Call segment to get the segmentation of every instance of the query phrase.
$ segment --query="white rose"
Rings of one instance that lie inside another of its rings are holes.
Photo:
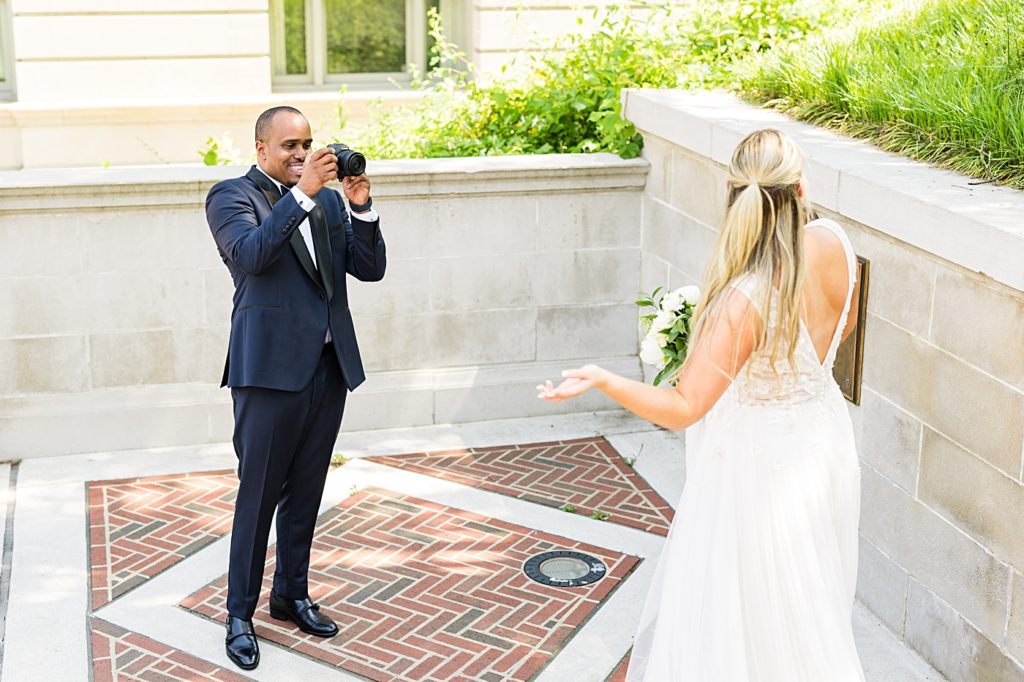
[[[667,311],[676,311],[680,309],[684,300],[679,291],[679,290],[666,294],[661,301],[661,309]]]
[[[653,321],[651,328],[653,332],[658,333],[671,327],[675,320],[676,316],[674,312],[670,310],[661,310],[657,315]]]
[[[641,342],[640,359],[645,363],[651,365],[657,365],[663,361],[663,353],[656,339],[649,335]]]
[[[669,337],[668,334],[658,333],[656,336],[656,340],[660,348],[664,348],[667,346]]]
[[[687,303],[691,305],[696,305],[700,299],[700,291],[698,287],[693,285],[688,285],[677,290],[685,301]]]

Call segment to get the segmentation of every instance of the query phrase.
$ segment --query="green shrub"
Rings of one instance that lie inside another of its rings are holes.
[[[800,38],[833,15],[841,0],[723,0],[712,4],[696,3],[679,10],[653,6],[642,20],[618,10],[607,11],[592,34],[571,34],[538,56],[526,58],[524,69],[514,69],[490,84],[477,84],[462,52],[446,41],[436,13],[431,18],[432,55],[430,77],[417,82],[427,91],[423,99],[414,106],[377,113],[369,127],[348,134],[365,153],[375,158],[431,157],[542,153],[611,152],[628,159],[638,155],[643,141],[631,123],[621,118],[620,91],[628,87],[669,88],[720,85],[730,82],[733,66],[750,53],[761,53]]]
[[[1018,0],[932,0],[873,19],[864,18],[851,29],[781,51],[741,76],[741,89],[755,101],[766,103],[801,119],[874,141],[882,148],[971,175],[1024,188],[1024,4]]]

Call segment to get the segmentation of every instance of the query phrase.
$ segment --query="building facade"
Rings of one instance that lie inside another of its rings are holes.
[[[594,10],[612,2],[601,0],[578,9],[571,0],[546,0],[528,3],[501,0],[73,0],[0,0],[0,169],[200,162],[198,151],[209,137],[229,136],[247,154],[252,140],[252,121],[266,107],[287,102],[307,112],[317,133],[338,129],[340,102],[350,123],[366,119],[369,103],[382,98],[387,106],[418,96],[408,88],[411,70],[425,70],[429,46],[427,11],[435,7],[443,18],[447,37],[461,46],[479,74],[495,73],[530,46],[551,45],[555,36],[586,28],[594,19]]]

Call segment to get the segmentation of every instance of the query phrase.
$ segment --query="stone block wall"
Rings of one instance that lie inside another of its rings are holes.
[[[348,404],[346,430],[468,421],[612,407],[598,395],[557,407],[536,400],[534,386],[570,364],[596,359],[638,377],[634,296],[639,279],[641,194],[648,166],[643,160],[627,162],[607,155],[385,162],[370,166],[389,256],[388,273],[382,283],[351,282],[350,301],[369,378]],[[122,170],[28,171],[3,173],[0,183],[0,457],[21,458],[48,454],[229,441],[231,418],[228,390],[218,389],[227,341],[233,286],[208,231],[202,206],[214,181],[243,173],[245,168],[167,168]]]
[[[715,240],[725,201],[725,167],[736,144],[750,131],[767,126],[783,129],[794,137],[806,153],[809,193],[819,212],[843,224],[859,254],[871,260],[862,405],[850,406],[861,458],[863,496],[858,597],[907,643],[953,682],[1024,680],[1024,470],[1024,195],[988,185],[969,185],[967,178],[926,167],[721,96],[635,90],[625,96],[626,114],[642,130],[651,171],[645,196],[642,243],[642,280],[645,287],[698,283]]]

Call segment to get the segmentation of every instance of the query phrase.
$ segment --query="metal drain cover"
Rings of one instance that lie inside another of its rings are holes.
[[[599,581],[606,573],[606,567],[601,560],[584,553],[564,550],[546,552],[532,557],[525,562],[523,569],[528,577],[541,584],[559,587],[573,587],[586,585]]]

